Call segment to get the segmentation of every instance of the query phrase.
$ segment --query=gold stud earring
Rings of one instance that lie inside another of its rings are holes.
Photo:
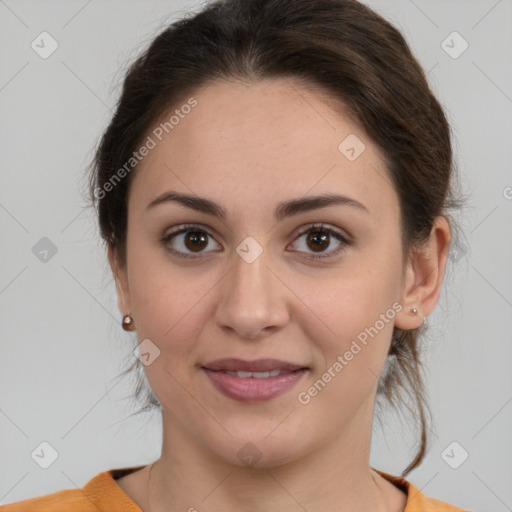
[[[123,317],[122,324],[122,328],[126,331],[131,331],[135,330],[135,326],[134,321],[130,314],[125,314]]]

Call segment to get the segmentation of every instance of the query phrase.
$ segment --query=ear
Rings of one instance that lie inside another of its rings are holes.
[[[434,309],[440,295],[451,238],[451,230],[447,219],[443,216],[438,216],[434,221],[429,240],[419,248],[413,250],[409,255],[406,265],[403,288],[400,302],[403,308],[395,318],[395,327],[406,330],[414,329],[422,326],[423,318],[430,315]],[[411,308],[416,308],[417,314],[411,312]]]
[[[120,268],[117,250],[112,244],[109,244],[108,249],[108,258],[111,269],[114,276],[116,286],[118,307],[121,313],[124,314],[130,313],[131,309],[130,296],[128,284],[126,268]]]

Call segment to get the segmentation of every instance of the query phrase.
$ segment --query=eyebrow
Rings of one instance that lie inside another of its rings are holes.
[[[315,196],[309,196],[280,203],[276,208],[274,212],[274,218],[278,221],[305,212],[327,207],[333,205],[342,205],[354,207],[360,210],[369,213],[368,209],[361,203],[353,199],[343,195],[331,194],[323,194]],[[218,204],[212,200],[194,195],[183,194],[172,191],[167,191],[150,202],[146,208],[146,211],[151,210],[159,205],[171,202],[175,202],[195,211],[206,214],[226,220],[227,214],[226,210]]]

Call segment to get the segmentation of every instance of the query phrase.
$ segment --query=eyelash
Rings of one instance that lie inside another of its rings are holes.
[[[334,257],[341,253],[347,246],[351,245],[351,241],[339,231],[329,228],[322,224],[316,224],[309,226],[297,235],[297,239],[310,232],[319,232],[331,235],[342,244],[339,248],[325,255],[316,255],[308,253],[309,255],[305,259],[318,260],[325,259]],[[171,239],[181,234],[193,231],[197,231],[205,234],[212,238],[214,237],[206,230],[199,225],[195,224],[184,224],[175,231],[166,234],[162,237],[161,242],[170,253],[178,257],[192,259],[196,259],[201,257],[200,254],[193,256],[170,249],[167,245]]]

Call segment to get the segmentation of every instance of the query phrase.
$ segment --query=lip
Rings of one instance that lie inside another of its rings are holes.
[[[211,362],[201,368],[215,388],[224,395],[239,402],[254,403],[270,399],[283,393],[295,386],[300,379],[306,374],[309,368],[293,363],[272,359],[260,359],[252,361],[248,361],[232,359],[222,359]],[[243,371],[250,372],[268,372],[273,370],[280,370],[286,373],[275,376],[270,376],[265,378],[249,377],[240,377],[225,372]]]
[[[306,366],[275,359],[259,359],[250,361],[234,358],[222,358],[203,365],[203,368],[215,371],[239,371],[262,372],[277,370],[289,371],[291,372],[305,368]]]
[[[251,403],[267,400],[281,394],[290,389],[304,376],[307,371],[306,369],[302,369],[276,376],[265,378],[246,377],[244,378],[227,374],[220,371],[214,371],[203,367],[202,369],[208,377],[210,381],[216,389],[226,396],[237,401]]]

